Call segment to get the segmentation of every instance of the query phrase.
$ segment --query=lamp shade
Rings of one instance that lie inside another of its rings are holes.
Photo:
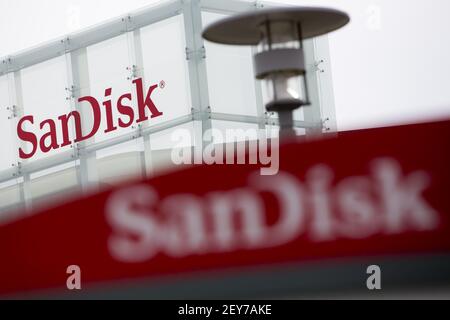
[[[226,18],[212,24],[205,29],[202,36],[209,41],[222,44],[237,45],[258,45],[262,39],[261,26],[267,22],[282,21],[291,21],[295,23],[300,23],[302,27],[302,38],[306,39],[322,35],[336,30],[344,26],[349,23],[350,17],[344,12],[338,10],[326,8],[298,7],[285,7],[287,8],[267,9],[258,10]],[[281,37],[272,39],[273,43],[286,41]],[[283,35],[282,30],[278,30],[278,34]]]

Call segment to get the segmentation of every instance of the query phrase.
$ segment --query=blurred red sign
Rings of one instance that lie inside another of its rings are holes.
[[[45,288],[65,288],[67,266],[78,265],[82,269],[84,289],[97,283],[191,273],[196,271],[224,269],[336,258],[400,254],[441,253],[450,251],[450,121],[343,133],[337,138],[328,138],[313,142],[293,142],[280,147],[280,172],[273,176],[261,176],[257,165],[198,166],[149,180],[131,183],[57,207],[0,227],[0,293],[5,294]]]

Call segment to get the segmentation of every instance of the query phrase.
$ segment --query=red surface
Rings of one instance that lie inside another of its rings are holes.
[[[280,170],[297,178],[301,182],[307,180],[306,173],[310,168],[318,164],[324,164],[334,171],[333,187],[347,177],[356,176],[371,177],[370,163],[376,158],[391,158],[400,164],[403,178],[420,171],[429,176],[431,182],[422,195],[424,200],[434,211],[437,218],[435,227],[422,230],[405,220],[399,231],[388,232],[385,226],[381,226],[368,236],[361,238],[352,238],[335,232],[327,239],[312,239],[311,222],[314,218],[310,204],[304,207],[306,220],[303,230],[298,236],[284,244],[267,248],[243,248],[227,252],[208,252],[172,257],[162,252],[142,262],[126,263],[115,259],[108,248],[108,240],[114,232],[105,215],[105,203],[112,193],[137,184],[152,186],[157,192],[160,199],[179,193],[187,193],[198,196],[201,203],[205,202],[204,195],[216,191],[240,190],[248,185],[247,179],[250,174],[259,174],[258,166],[245,165],[199,166],[146,181],[133,183],[64,205],[0,227],[0,294],[19,292],[47,288],[65,288],[67,276],[66,270],[69,265],[80,265],[82,272],[83,289],[87,290],[92,284],[117,280],[156,277],[163,275],[180,274],[204,270],[218,270],[230,267],[254,266],[277,263],[327,259],[337,257],[367,256],[395,254],[450,252],[450,122],[444,122],[367,130],[341,134],[339,138],[333,138],[307,143],[291,143],[281,147]],[[276,224],[280,206],[269,194],[261,193],[265,208],[264,215],[268,224]],[[373,187],[370,191],[375,206],[379,201]],[[385,219],[383,209],[376,211],[376,218]],[[339,220],[340,211],[333,207],[332,212],[335,219]],[[163,215],[156,205],[156,215]],[[264,177],[269,181],[276,177]],[[207,206],[202,214],[207,214]]]

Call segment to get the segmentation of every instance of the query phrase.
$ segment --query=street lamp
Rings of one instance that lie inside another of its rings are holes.
[[[287,8],[265,9],[237,15],[221,20],[207,27],[202,34],[205,39],[217,43],[235,45],[250,45],[257,46],[257,52],[254,57],[255,73],[256,78],[265,82],[270,101],[266,106],[268,112],[277,112],[279,116],[280,135],[285,136],[296,135],[293,126],[293,111],[298,108],[310,105],[306,76],[306,70],[303,46],[303,40],[325,34],[338,29],[347,24],[351,20],[346,13],[334,9],[301,7],[289,7]]]

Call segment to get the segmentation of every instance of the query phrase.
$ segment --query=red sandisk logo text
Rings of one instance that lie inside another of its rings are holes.
[[[27,123],[34,125],[35,121],[34,116],[30,115],[25,116],[19,120],[17,128],[18,137],[25,142],[31,144],[31,151],[24,150],[25,148],[19,148],[19,155],[21,159],[28,159],[34,156],[39,149],[44,153],[64,147],[90,139],[98,132],[101,123],[102,113],[105,112],[106,117],[106,128],[103,133],[109,133],[121,128],[125,128],[129,127],[136,121],[138,124],[148,120],[147,109],[150,113],[150,118],[154,118],[164,115],[158,110],[151,97],[154,91],[158,88],[157,84],[150,86],[145,96],[144,93],[143,82],[141,78],[133,80],[136,96],[137,108],[138,112],[137,117],[132,106],[133,96],[131,92],[122,95],[117,99],[116,108],[120,115],[118,119],[114,120],[111,100],[112,88],[105,89],[105,99],[101,107],[98,100],[91,96],[79,97],[78,101],[80,108],[89,106],[92,114],[92,124],[87,129],[85,124],[82,123],[82,117],[79,111],[73,111],[68,114],[62,115],[58,117],[59,127],[61,131],[61,141],[58,141],[57,126],[57,122],[51,119],[47,119],[39,123],[39,128],[43,133],[39,140],[35,133],[25,130],[24,127]],[[75,132],[75,136],[73,140],[69,136],[69,123],[73,121]]]

